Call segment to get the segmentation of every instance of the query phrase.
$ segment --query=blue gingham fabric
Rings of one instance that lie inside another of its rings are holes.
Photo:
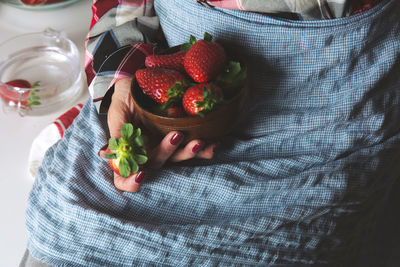
[[[234,132],[223,140],[214,160],[195,160],[169,165],[158,171],[147,170],[147,178],[138,193],[121,192],[113,187],[112,172],[107,162],[97,157],[97,152],[106,142],[106,132],[91,101],[87,103],[80,114],[61,140],[48,150],[30,195],[27,212],[28,248],[34,257],[54,266],[304,266],[370,266],[377,225],[390,189],[399,178],[400,168],[400,1],[385,1],[368,11],[351,17],[320,21],[293,21],[274,18],[260,14],[204,7],[195,2],[183,0],[155,1],[155,8],[170,46],[186,41],[190,33],[200,38],[206,30],[216,38],[227,41],[249,61],[249,101]]]

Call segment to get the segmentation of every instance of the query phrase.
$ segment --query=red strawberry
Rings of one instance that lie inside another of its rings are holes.
[[[166,113],[168,117],[172,117],[177,118],[186,116],[186,114],[183,108],[179,106],[174,106],[166,109]]]
[[[183,107],[187,114],[192,115],[198,115],[202,117],[208,112],[214,110],[215,108],[223,99],[220,88],[214,84],[206,83],[200,83],[202,84],[197,84],[187,89],[183,97],[182,104],[183,102]]]
[[[44,4],[48,1],[44,0],[20,0],[23,4],[28,5],[37,5]]]
[[[203,40],[197,40],[192,35],[189,43],[184,45],[183,47],[188,50],[184,58],[184,66],[186,71],[193,79],[195,81],[200,83],[207,82],[213,79],[221,72],[222,72],[226,64],[227,58],[226,53],[224,49],[220,44],[211,41],[212,37],[206,32]]]
[[[184,117],[187,115],[183,108],[180,104],[179,101],[175,101],[172,106],[166,106],[166,104],[160,105],[155,105],[151,107],[151,112],[158,115],[166,117],[173,117],[175,118]]]
[[[14,87],[26,88],[30,88],[31,87],[31,83],[30,85],[29,81],[21,79],[14,79],[16,80],[12,80],[5,83],[7,84]]]
[[[32,105],[38,105],[41,103],[37,101],[39,97],[35,95],[38,90],[28,90],[21,93],[13,89],[6,86],[0,86],[0,96],[8,105],[12,105],[14,106],[18,105],[19,100],[22,107],[28,107]],[[24,88],[33,88],[39,85],[38,82],[32,85],[27,81],[22,79],[17,79],[6,82],[5,84],[13,87]]]
[[[182,50],[172,54],[160,55],[151,55],[146,57],[145,62],[145,66],[148,68],[158,67],[162,67],[166,68],[173,69],[183,72],[185,71],[183,64],[183,60],[186,53],[186,51]]]
[[[28,5],[36,5],[47,4],[51,4],[64,1],[66,0],[20,0],[23,4]]]
[[[175,86],[179,86],[178,87],[184,83],[185,78],[183,74],[178,71],[170,69],[162,68],[148,68],[137,70],[135,74],[137,82],[144,93],[151,97],[152,99],[161,104],[165,104],[171,96],[167,92]]]
[[[141,135],[141,129],[139,128],[135,129],[131,123],[125,123],[121,128],[121,138],[110,138],[105,156],[109,161],[109,163],[114,172],[124,177],[128,177],[133,174],[138,172],[139,166],[147,162],[147,151],[143,148],[144,144],[144,136]]]
[[[108,159],[109,161],[109,163],[113,171],[120,175],[121,175],[120,171],[119,170],[119,160],[117,159]],[[107,149],[106,153],[113,153],[108,149]],[[128,176],[132,174],[130,172]]]

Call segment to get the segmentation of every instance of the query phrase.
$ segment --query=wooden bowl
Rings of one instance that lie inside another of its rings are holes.
[[[137,79],[133,79],[131,89],[136,117],[142,123],[144,127],[152,133],[162,137],[171,131],[181,131],[184,135],[184,139],[182,143],[184,144],[193,139],[201,139],[205,141],[217,141],[232,131],[243,109],[244,102],[247,94],[247,90],[246,85],[238,90],[234,96],[226,100],[214,110],[208,113],[204,117],[196,116],[188,116],[176,118],[164,116],[151,112],[153,106],[158,104],[149,97],[143,93],[136,80]],[[167,50],[170,51],[177,51],[176,46]]]

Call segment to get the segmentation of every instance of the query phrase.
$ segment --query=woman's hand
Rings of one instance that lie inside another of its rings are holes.
[[[217,144],[206,144],[201,140],[192,140],[183,147],[178,147],[183,139],[183,134],[177,131],[171,131],[163,138],[160,143],[147,149],[149,159],[145,166],[157,169],[162,167],[168,161],[173,162],[177,162],[194,158],[212,159]],[[108,125],[111,137],[119,138],[121,133],[121,128],[123,124],[134,121],[134,108],[132,99],[130,92],[132,78],[126,78],[116,82],[114,91],[108,113]],[[114,172],[114,183],[117,189],[124,191],[134,192],[138,191],[145,175],[144,171],[140,171],[127,178],[125,178]],[[104,157],[105,149],[99,152],[100,156]],[[153,140],[149,140],[151,144]]]

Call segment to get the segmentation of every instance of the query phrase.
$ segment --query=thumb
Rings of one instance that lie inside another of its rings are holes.
[[[112,101],[109,108],[107,120],[108,121],[108,125],[110,136],[113,137],[117,138],[121,137],[121,129],[122,125],[130,121],[130,113],[124,105],[119,105],[121,104],[116,101]]]
[[[120,137],[121,133],[120,133],[122,125],[131,121],[133,113],[133,105],[130,92],[130,86],[132,79],[130,78],[126,78],[116,82],[114,91],[108,112],[108,118],[107,116],[109,131],[111,137]]]

